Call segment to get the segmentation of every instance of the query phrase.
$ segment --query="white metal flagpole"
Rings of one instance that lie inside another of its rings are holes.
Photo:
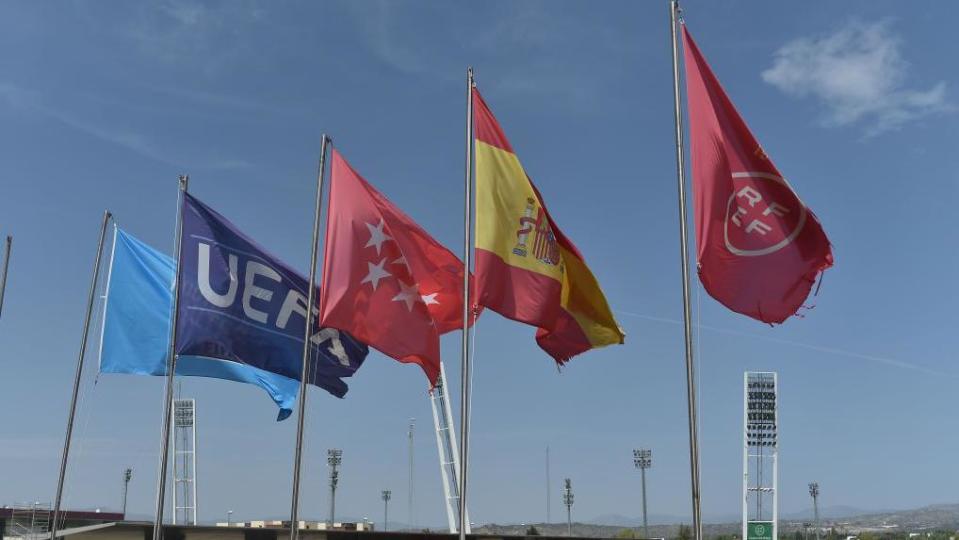
[[[316,301],[315,292],[315,284],[318,248],[317,247],[321,215],[325,169],[327,150],[331,138],[324,134],[321,143],[321,154],[318,167],[314,222],[312,234],[311,255],[306,309],[301,379],[299,391],[297,430],[294,463],[290,527],[290,540],[297,540],[299,531],[298,522],[299,496],[300,488],[304,424],[305,420],[307,391],[310,372],[310,363],[311,341],[313,326],[313,309]]]
[[[63,490],[69,454],[78,396],[87,345],[96,289],[100,271],[104,241],[108,224],[112,216],[109,211],[105,211],[103,216],[94,265],[93,274],[89,291],[83,329],[76,367],[72,394],[65,434],[64,444],[62,452],[51,527],[51,539],[55,539],[59,526],[59,516],[61,507]]]
[[[463,306],[461,366],[461,406],[459,462],[459,486],[460,490],[458,514],[459,520],[458,532],[460,540],[465,540],[468,523],[466,514],[467,502],[467,483],[470,405],[470,367],[469,346],[470,332],[469,327],[470,305],[470,258],[472,247],[471,217],[473,180],[472,170],[473,152],[473,106],[472,94],[474,85],[473,71],[470,66],[467,71],[467,105],[464,222],[464,249]]]
[[[700,498],[699,449],[696,416],[697,412],[691,315],[689,265],[685,183],[685,171],[680,101],[678,44],[677,31],[679,8],[678,0],[670,0],[670,11],[675,125],[680,242],[684,323],[685,351],[690,459],[692,509],[693,513],[693,530],[695,540],[702,540],[702,530]]]
[[[167,473],[169,446],[169,439],[171,427],[175,372],[177,360],[176,349],[176,330],[178,319],[178,313],[181,252],[183,220],[183,209],[188,188],[189,177],[185,175],[179,175],[179,202],[177,214],[175,249],[176,271],[174,276],[170,342],[168,357],[164,404],[163,409],[163,424],[161,430],[160,461],[158,469],[158,475],[154,523],[152,540],[161,540],[165,498],[165,486]]]

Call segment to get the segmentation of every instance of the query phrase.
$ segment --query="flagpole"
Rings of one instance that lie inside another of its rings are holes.
[[[679,8],[678,0],[670,0],[670,11],[672,59],[677,172],[681,263],[682,273],[683,315],[684,328],[689,440],[694,540],[702,540],[702,530],[700,496],[699,451],[697,427],[697,410],[694,365],[688,255],[688,244],[685,181],[685,170],[681,116],[679,66],[677,29]]]
[[[3,277],[0,281],[0,315],[3,315],[3,296],[7,289],[7,272],[10,268],[10,247],[13,243],[13,236],[7,235],[7,246],[4,251],[3,260]]]
[[[189,175],[179,175],[179,201],[177,215],[175,250],[176,269],[173,286],[173,299],[169,350],[162,426],[155,515],[152,540],[161,540],[165,497],[165,486],[168,461],[169,441],[171,426],[175,372],[177,360],[176,349],[176,334],[178,319],[178,311],[181,265],[181,256],[183,221],[183,210],[185,203],[185,196],[188,189]]]
[[[302,361],[302,368],[298,404],[298,417],[294,463],[290,526],[290,540],[298,540],[298,514],[304,425],[306,409],[307,385],[309,376],[311,343],[313,324],[313,308],[315,301],[315,286],[317,259],[317,249],[323,193],[325,166],[327,151],[331,138],[324,134],[321,143],[321,154],[318,167],[314,222],[312,236],[310,267],[308,283],[308,292]]]
[[[10,256],[13,237],[9,234],[6,238],[5,248],[5,252],[2,278],[0,278],[0,315],[2,315],[3,302],[5,294],[5,290]]]
[[[64,444],[61,456],[61,460],[51,526],[51,539],[55,539],[58,529],[58,523],[66,471],[76,410],[77,401],[83,368],[95,298],[96,286],[98,281],[105,236],[108,224],[112,216],[108,210],[104,212],[100,231],[92,278],[89,291],[82,335],[75,373],[72,396],[68,416]],[[9,253],[11,237],[7,237],[7,261],[9,258]],[[4,277],[4,286],[6,279],[6,264],[5,262]]]
[[[472,66],[467,69],[467,108],[464,215],[464,238],[463,315],[461,363],[461,406],[459,462],[460,491],[458,512],[459,522],[458,530],[460,540],[466,540],[467,520],[466,514],[467,502],[467,473],[469,438],[470,378],[471,367],[469,354],[470,278],[470,258],[472,247],[471,220],[471,200],[473,185],[472,167],[473,155],[473,106],[472,94],[474,83]]]

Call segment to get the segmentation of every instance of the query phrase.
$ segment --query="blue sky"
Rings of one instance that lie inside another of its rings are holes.
[[[471,516],[475,522],[536,521],[545,519],[544,452],[552,448],[553,519],[559,519],[561,478],[573,479],[576,520],[612,513],[639,515],[638,476],[631,463],[631,448],[651,447],[650,513],[689,515],[689,496],[670,63],[666,2],[281,2],[5,2],[0,9],[0,232],[15,237],[0,343],[3,374],[0,395],[0,503],[51,499],[99,219],[108,207],[126,230],[157,247],[172,252],[177,173],[191,174],[191,191],[297,268],[307,268],[315,168],[321,132],[327,132],[356,169],[448,246],[460,252],[465,67],[472,63],[480,87],[556,219],[588,259],[628,335],[626,344],[577,357],[560,375],[533,340],[534,330],[486,313],[477,326],[473,413]],[[739,512],[742,372],[749,369],[778,371],[781,384],[781,506],[785,513],[809,507],[806,482],[819,480],[822,504],[887,508],[956,501],[955,351],[956,250],[952,217],[957,196],[957,73],[951,62],[957,5],[939,1],[918,10],[900,2],[690,2],[684,5],[690,30],[764,148],[821,220],[834,246],[836,266],[827,273],[814,310],[775,329],[726,311],[693,284],[700,386],[703,507],[706,518]],[[381,517],[380,489],[394,490],[392,517],[406,522],[406,425],[417,417],[414,522],[433,526],[445,523],[429,406],[422,372],[374,353],[353,380],[346,400],[310,392],[302,514],[319,520],[327,514],[325,449],[336,446],[344,452],[337,506],[341,515]],[[183,392],[198,399],[201,520],[282,516],[288,512],[295,422],[274,423],[275,407],[259,388],[221,381],[188,379]],[[94,388],[93,362],[85,378],[66,502],[71,507],[117,508],[123,467],[134,466],[129,511],[146,515],[152,509],[162,387],[161,379],[103,375]],[[458,335],[442,342],[450,378],[458,380]]]

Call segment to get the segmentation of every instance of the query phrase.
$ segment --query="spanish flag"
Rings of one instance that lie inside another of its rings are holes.
[[[577,354],[606,345],[624,343],[624,333],[615,320],[605,297],[579,251],[559,229],[549,214],[542,197],[527,175],[499,125],[475,86],[472,95],[474,114],[476,174],[476,302],[511,319],[538,327],[536,338],[539,345],[561,365]]]

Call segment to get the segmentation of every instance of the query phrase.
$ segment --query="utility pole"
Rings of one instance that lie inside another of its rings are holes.
[[[384,524],[383,528],[384,532],[388,531],[388,505],[391,498],[391,490],[383,490],[381,496],[384,503]]]
[[[551,494],[550,461],[550,449],[548,445],[546,447],[546,522],[547,524],[551,523]]]
[[[818,482],[813,482],[808,485],[809,489],[809,493],[813,500],[815,524],[816,528],[816,540],[820,540],[820,536],[821,526],[819,517],[818,506],[819,487]]]
[[[331,491],[330,508],[330,516],[329,520],[331,529],[334,525],[335,513],[335,495],[338,482],[338,467],[341,463],[342,459],[342,450],[338,449],[328,449],[328,463],[331,469],[330,472],[330,487]]]
[[[408,520],[411,530],[415,530],[414,507],[414,434],[415,418],[410,418],[408,432],[409,475],[408,488]]]
[[[567,509],[567,536],[572,536],[571,531],[571,508],[574,502],[574,497],[571,486],[571,480],[566,477],[563,498],[563,502]]]
[[[646,470],[651,467],[651,450],[647,449],[633,449],[633,458],[635,467],[641,470],[642,480],[642,510],[643,518],[644,538],[650,538],[648,528],[647,513],[646,490]]]
[[[123,484],[122,507],[122,512],[125,520],[126,518],[127,501],[128,489],[128,485],[132,477],[133,468],[126,468],[123,473]]]

